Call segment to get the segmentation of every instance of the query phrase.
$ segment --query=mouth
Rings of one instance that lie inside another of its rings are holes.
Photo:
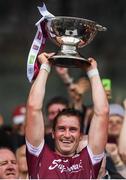
[[[69,139],[70,140],[64,139],[62,139],[61,142],[65,145],[71,145],[73,142],[73,140]]]
[[[15,176],[15,172],[13,171],[12,172],[8,172],[7,171],[6,176]]]
[[[69,144],[71,144],[71,141],[63,140],[62,143]]]

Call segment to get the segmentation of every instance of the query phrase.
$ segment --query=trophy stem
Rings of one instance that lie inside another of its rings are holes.
[[[61,48],[56,55],[52,56],[49,60],[52,64],[60,67],[65,67],[69,68],[67,67],[76,68],[80,66],[80,65],[89,64],[90,64],[88,60],[86,59],[81,55],[80,54],[77,50],[78,50],[77,45],[73,45],[63,44],[62,43]]]
[[[63,36],[62,35],[61,39],[63,43],[62,45],[61,43],[61,53],[65,54],[76,55],[77,53],[77,44],[79,43],[80,39],[75,37]]]
[[[62,44],[61,47],[61,53],[65,54],[76,55],[77,53],[76,49],[77,51],[77,49],[75,45]]]

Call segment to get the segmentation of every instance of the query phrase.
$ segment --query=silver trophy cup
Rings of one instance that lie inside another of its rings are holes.
[[[56,17],[55,17],[48,19],[46,26],[46,28],[48,35],[53,42],[60,47],[58,53],[56,53],[53,57],[49,59],[52,64],[57,66],[66,67],[77,67],[85,63],[89,63],[87,59],[86,59],[79,53],[78,49],[83,47],[90,43],[94,38],[96,35],[98,31],[105,31],[106,29],[107,28],[100,25],[93,21],[81,18],[72,17],[58,16]]]

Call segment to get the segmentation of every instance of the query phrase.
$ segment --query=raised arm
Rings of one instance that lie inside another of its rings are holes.
[[[54,54],[55,53],[46,54],[48,53],[43,53],[38,56],[39,61],[41,65],[39,73],[37,77],[32,85],[27,102],[26,117],[26,125],[25,132],[26,138],[29,142],[31,144],[36,147],[40,145],[40,144],[44,139],[44,124],[43,115],[42,111],[44,98],[45,94],[45,89],[48,76],[50,69],[50,65],[48,59],[48,58]]]
[[[55,69],[58,74],[61,78],[65,84],[66,85],[68,86],[73,83],[73,79],[70,75],[68,71],[68,68],[60,67],[56,66]]]
[[[92,93],[92,97],[94,109],[94,113],[92,118],[90,126],[88,139],[88,143],[94,154],[99,154],[103,152],[107,141],[108,131],[108,123],[109,111],[109,107],[107,97],[103,87],[102,84],[97,67],[97,63],[96,62],[93,58],[89,58],[90,64],[90,66],[87,66],[86,70],[91,84]]]

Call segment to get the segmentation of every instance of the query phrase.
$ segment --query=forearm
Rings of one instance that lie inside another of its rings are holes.
[[[28,101],[28,105],[30,105],[30,106],[35,108],[33,109],[40,110],[41,110],[43,105],[43,102],[45,94],[45,89],[46,83],[48,76],[48,72],[47,72],[43,69],[41,70],[40,71],[30,91]]]
[[[65,74],[60,77],[64,80],[62,81],[67,85],[71,85],[69,84],[73,83],[73,77],[72,79],[68,73]]]
[[[108,123],[109,107],[107,97],[104,90],[97,68],[97,65],[95,60],[91,59],[91,67],[88,68],[87,71],[88,76],[90,81],[92,92],[93,110],[93,114],[90,126],[89,133],[89,145],[91,148],[94,154],[98,154],[103,153],[107,141],[108,129]]]
[[[68,85],[68,86],[73,83],[73,79],[68,72],[68,68],[60,67],[56,67],[56,70],[58,74],[66,85]]]
[[[89,133],[89,143],[91,144],[93,152],[97,154],[98,152],[98,154],[102,153],[105,147],[107,141],[108,129],[108,105],[107,98],[102,85],[101,82],[99,75],[97,76],[95,76],[90,79],[92,90],[92,96],[94,108],[94,113],[91,122]]]
[[[90,80],[92,91],[92,97],[94,108],[94,112],[97,116],[98,113],[99,115],[108,112],[108,102],[104,88],[103,88],[101,80],[99,75],[98,75],[91,77]]]
[[[37,146],[41,143],[44,138],[44,123],[42,111],[44,97],[45,93],[45,89],[46,83],[48,77],[48,73],[45,69],[41,69],[36,79],[31,88],[28,99],[27,104],[27,110],[26,127],[26,137],[27,139],[32,145]]]

